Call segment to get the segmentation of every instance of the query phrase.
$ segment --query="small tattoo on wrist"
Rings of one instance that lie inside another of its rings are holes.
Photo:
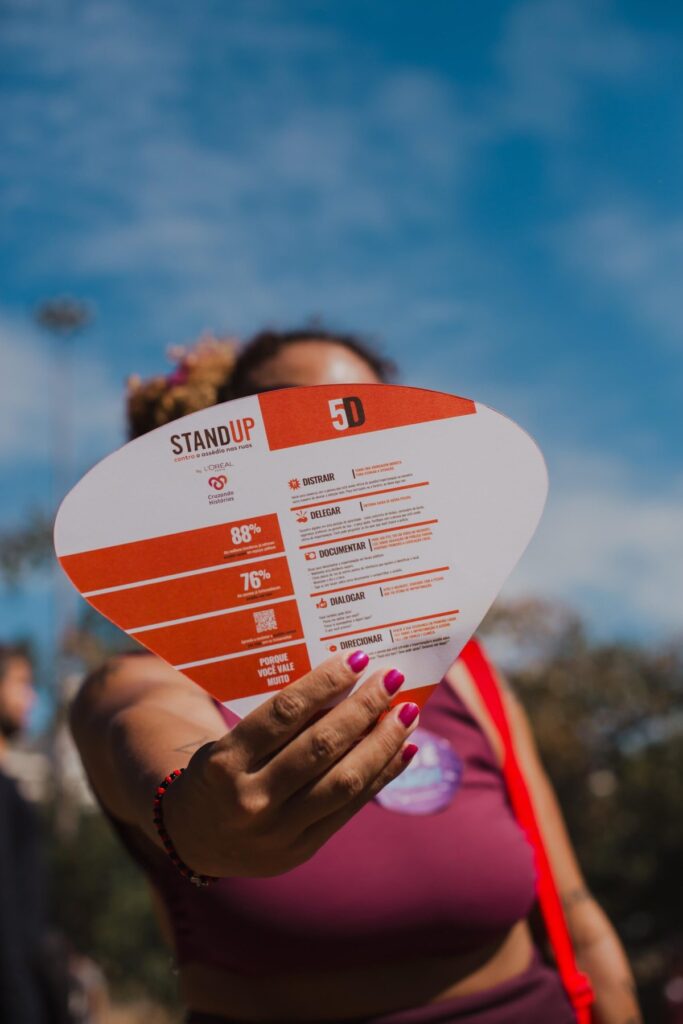
[[[585,888],[577,888],[561,896],[561,901],[565,910],[569,910],[578,904],[593,899],[592,894]]]
[[[174,752],[181,753],[191,753],[197,750],[211,739],[208,735],[205,735],[196,740],[188,742],[180,747],[174,748]]]

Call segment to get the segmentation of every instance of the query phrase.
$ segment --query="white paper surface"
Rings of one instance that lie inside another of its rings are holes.
[[[287,389],[211,407],[160,428],[124,446],[93,468],[62,502],[55,528],[55,547],[63,567],[80,593],[105,615],[241,715],[335,651],[367,650],[374,668],[397,667],[407,676],[400,698],[423,701],[472,635],[532,536],[546,499],[547,477],[543,458],[533,440],[509,419],[480,404],[440,393],[390,385],[353,384]]]

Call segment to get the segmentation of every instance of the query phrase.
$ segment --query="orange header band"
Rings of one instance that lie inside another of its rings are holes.
[[[414,424],[476,413],[475,403],[471,400],[434,391],[373,384],[330,384],[304,389],[290,388],[264,393],[258,396],[269,447],[274,450]]]

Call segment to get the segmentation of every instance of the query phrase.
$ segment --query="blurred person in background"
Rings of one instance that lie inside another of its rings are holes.
[[[449,670],[420,714],[416,704],[400,702],[401,673],[373,671],[364,652],[336,655],[279,692],[240,721],[186,677],[146,651],[113,658],[86,681],[72,708],[72,730],[95,792],[123,842],[154,886],[166,933],[172,936],[183,998],[193,1024],[229,1024],[236,1021],[361,1021],[385,1024],[567,1024],[575,1018],[556,972],[542,961],[527,922],[535,899],[533,852],[512,814],[501,770],[503,748],[462,657]],[[233,346],[208,341],[182,356],[172,375],[147,382],[131,380],[128,405],[131,437],[202,407],[271,389],[329,383],[379,383],[391,379],[392,367],[356,337],[311,330],[260,333],[235,356]],[[586,887],[522,705],[499,679],[517,750],[536,809],[578,957],[596,991],[595,1020],[601,1024],[640,1024],[630,967],[615,932]],[[410,736],[420,724],[419,743],[433,754],[443,741],[460,761],[461,772],[437,812],[402,813],[386,796],[418,751]],[[152,799],[161,780],[178,768],[186,769],[163,793],[165,841],[153,825]],[[193,886],[167,854],[165,844],[197,882],[216,875],[217,884]],[[332,698],[344,696],[363,678],[357,690],[320,717]]]
[[[16,782],[5,770],[10,742],[24,732],[35,697],[32,665],[26,649],[0,643],[0,1023],[5,1024],[53,1024],[67,1020],[67,991],[65,955],[60,942],[47,928],[45,912],[45,875],[42,854],[42,839],[33,809],[22,795]]]

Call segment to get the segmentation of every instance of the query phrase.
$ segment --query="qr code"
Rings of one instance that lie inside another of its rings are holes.
[[[274,609],[266,609],[253,612],[254,620],[257,633],[261,633],[273,631],[277,628],[277,623]]]

